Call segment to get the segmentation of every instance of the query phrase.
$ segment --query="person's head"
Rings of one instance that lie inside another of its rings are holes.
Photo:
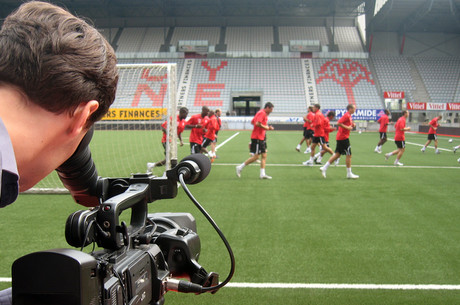
[[[387,116],[388,115],[390,114],[390,111],[387,109],[385,109],[384,112]]]
[[[334,111],[329,111],[327,114],[327,116],[329,119],[330,120],[334,119],[336,114],[335,113]]]
[[[402,113],[402,117],[403,115],[406,119],[409,115],[409,112],[407,110],[403,110]]]
[[[104,116],[115,99],[118,75],[114,50],[98,31],[83,20],[74,16],[64,9],[46,2],[32,1],[23,4],[5,19],[0,31],[0,111],[2,120],[7,128],[13,147],[20,180],[20,191],[27,190],[67,160],[74,152],[93,123]]]
[[[273,111],[274,107],[273,103],[269,102],[267,102],[266,104],[265,102],[264,109],[264,110],[268,116],[272,111]]]
[[[99,105],[88,118],[87,128],[105,115],[114,100],[118,78],[118,74],[114,50],[98,31],[81,19],[74,16],[64,9],[45,2],[32,1],[23,4],[5,19],[0,32],[0,86],[12,86],[18,89],[25,96],[27,101],[35,104],[53,113],[59,114],[64,113],[73,114],[79,104],[91,101],[97,101]]]
[[[438,115],[437,117],[439,120],[442,119],[442,115]]]
[[[308,112],[313,112],[313,106],[309,106],[308,108]]]
[[[215,115],[215,114],[214,110],[209,110],[208,115],[209,119],[210,118]]]
[[[188,115],[188,108],[185,107],[181,107],[179,110],[179,118],[182,119],[186,119],[186,118]]]
[[[209,111],[209,107],[205,106],[202,106],[202,110],[201,114],[203,118],[204,117],[207,116],[210,110]]]
[[[215,115],[218,117],[220,117],[222,112],[221,113],[221,108],[220,110],[219,108],[215,110]]]
[[[356,106],[353,104],[348,104],[346,108],[347,112],[351,113],[349,114],[354,114],[355,110],[356,110]]]
[[[314,104],[313,107],[313,112],[315,112],[315,113],[320,110],[321,107],[320,104]]]

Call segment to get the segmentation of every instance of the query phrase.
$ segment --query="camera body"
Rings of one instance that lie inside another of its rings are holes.
[[[147,174],[137,174],[129,178],[99,179],[99,184],[104,186],[104,197],[109,198],[93,209],[77,211],[68,217],[66,225],[66,240],[72,246],[80,248],[95,242],[102,249],[89,254],[72,249],[57,249],[32,253],[22,257],[15,261],[12,268],[13,304],[17,305],[34,304],[67,304],[71,305],[102,304],[164,304],[164,294],[174,285],[168,286],[168,282],[174,276],[188,277],[192,283],[204,287],[218,284],[218,274],[208,273],[197,263],[201,249],[201,245],[193,215],[186,213],[160,213],[148,214],[147,204],[158,199],[175,198],[177,191],[177,183],[166,177],[157,177]],[[131,222],[127,224],[119,219],[120,213],[131,208]]]

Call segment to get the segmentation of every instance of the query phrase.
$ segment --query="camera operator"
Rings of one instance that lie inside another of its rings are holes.
[[[74,152],[90,127],[107,112],[115,97],[118,75],[114,50],[98,31],[81,19],[74,16],[64,9],[45,2],[33,1],[23,4],[6,18],[0,31],[0,164],[2,170],[1,181],[0,208],[15,202],[19,192],[29,189],[68,159]],[[0,292],[0,305],[11,304],[11,288]]]

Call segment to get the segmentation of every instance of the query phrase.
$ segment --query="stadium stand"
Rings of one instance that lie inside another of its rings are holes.
[[[274,42],[273,33],[273,27],[227,27],[225,41],[227,45],[227,52],[268,52],[271,50],[271,46]]]
[[[186,103],[192,113],[198,113],[203,104],[213,107],[221,107],[224,113],[231,109],[231,100],[232,92],[256,91],[262,93],[262,101],[272,101],[276,104],[274,115],[291,115],[305,112],[307,105],[301,55],[299,52],[275,53],[271,52],[274,41],[285,47],[293,40],[318,40],[323,45],[329,45],[327,27],[280,26],[277,31],[272,27],[243,27],[227,26],[224,31],[217,27],[174,27],[169,45],[177,45],[180,40],[207,40],[210,46],[223,43],[225,37],[226,53],[211,53],[209,58],[195,59],[189,94]],[[405,91],[406,102],[419,101],[414,95],[420,85],[426,87],[427,102],[460,102],[460,58],[452,56],[439,57],[431,56],[405,56],[392,53],[377,52],[368,58],[363,50],[358,31],[355,27],[336,27],[334,40],[341,52],[319,53],[315,58],[311,58],[318,100],[323,108],[343,108],[349,103],[355,103],[360,109],[381,109],[383,105],[383,91]],[[110,28],[102,31],[105,36],[116,42],[120,63],[174,62],[178,64],[178,80],[181,74],[185,60],[183,53],[158,53],[168,34],[166,28],[126,28],[122,29]],[[116,105],[130,105],[130,101],[123,101],[123,97],[117,97]],[[120,85],[137,87],[136,81],[124,84],[124,77]],[[157,86],[156,90],[160,95],[161,85]],[[140,102],[148,106],[148,100]],[[420,79],[413,79],[415,74]]]
[[[210,45],[217,45],[219,41],[220,31],[220,27],[175,27],[174,30],[171,41],[171,45],[176,46],[180,40],[207,40]]]
[[[460,58],[456,57],[416,57],[414,60],[426,87],[431,99],[431,102],[440,103],[444,103],[454,100],[454,96],[458,94],[460,74]]]
[[[327,36],[326,27],[300,27],[294,26],[290,27],[284,26],[279,26],[279,39],[280,43],[284,45],[289,45],[290,40],[318,40],[324,46],[330,44]]]
[[[371,58],[375,68],[375,75],[379,80],[382,91],[401,91],[405,92],[406,99],[410,102],[414,101],[412,94],[412,91],[416,89],[415,85],[410,72],[410,65],[405,56],[392,56],[376,55]]]
[[[359,35],[356,27],[336,27],[335,29],[334,42],[338,45],[339,51],[344,52],[363,52],[363,49]]]

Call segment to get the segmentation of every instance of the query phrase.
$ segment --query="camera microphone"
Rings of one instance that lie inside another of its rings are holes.
[[[195,184],[200,182],[205,179],[208,175],[211,169],[211,163],[208,157],[202,154],[192,154],[182,159],[178,165],[167,173],[168,178],[178,181],[180,175],[182,175],[185,183],[190,184]]]

